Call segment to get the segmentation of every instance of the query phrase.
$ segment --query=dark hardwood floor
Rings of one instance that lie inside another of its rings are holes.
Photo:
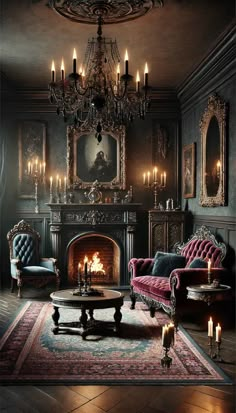
[[[98,385],[58,386],[0,386],[0,412],[15,413],[67,413],[71,412],[76,413],[170,413],[236,413],[235,384],[222,386],[113,386]],[[232,309],[222,306],[218,310],[220,316],[224,318],[224,328],[222,336],[222,357],[224,362],[218,364],[235,383],[236,375],[235,365],[236,361],[235,339],[236,335],[234,326],[232,322]],[[15,293],[11,294],[9,288],[0,290],[0,327],[8,323],[14,313],[16,313],[19,306],[25,300],[48,300],[49,293],[54,290],[49,288],[36,290],[29,288],[24,288],[24,298],[19,300]],[[205,326],[209,311],[205,306],[205,316],[198,308],[194,318],[188,314],[183,315],[181,323],[188,332],[204,351],[208,352],[207,334]]]

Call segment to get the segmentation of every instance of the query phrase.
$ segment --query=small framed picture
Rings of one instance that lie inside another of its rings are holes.
[[[195,168],[196,168],[195,162],[196,150],[196,146],[195,142],[190,144],[183,147],[182,162],[182,179],[183,197],[186,198],[195,198],[196,186],[195,176],[196,172]]]

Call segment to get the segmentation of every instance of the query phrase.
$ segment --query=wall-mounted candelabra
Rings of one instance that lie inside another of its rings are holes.
[[[34,184],[34,188],[35,194],[34,192],[35,204],[35,213],[39,213],[38,193],[38,186],[39,184],[43,184],[45,183],[45,179],[46,163],[44,162],[39,161],[38,157],[36,157],[35,160],[31,161],[28,162],[28,174],[33,180]]]
[[[146,187],[151,189],[153,190],[154,198],[154,209],[158,209],[157,197],[158,193],[159,192],[163,190],[166,186],[166,172],[161,173],[158,177],[158,168],[154,166],[152,177],[150,171],[146,172],[143,173],[143,183]]]

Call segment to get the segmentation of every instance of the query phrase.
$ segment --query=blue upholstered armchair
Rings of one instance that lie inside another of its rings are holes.
[[[52,258],[39,258],[39,248],[40,236],[38,232],[31,228],[29,224],[22,219],[18,224],[15,225],[13,229],[8,232],[7,236],[10,252],[11,274],[11,290],[13,293],[15,284],[17,283],[18,289],[18,297],[21,297],[21,289],[24,283],[28,283],[37,287],[41,287],[54,280],[56,284],[56,289],[59,289],[60,283],[60,275],[59,270],[56,265],[56,259]]]

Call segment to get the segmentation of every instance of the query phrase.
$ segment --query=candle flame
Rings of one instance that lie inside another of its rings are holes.
[[[120,74],[120,64],[118,62],[117,67],[117,74]]]
[[[126,48],[125,57],[125,61],[128,61],[128,52]]]
[[[54,71],[55,73],[55,64],[53,59],[51,66],[51,71]]]
[[[144,72],[145,74],[148,73],[148,66],[146,61],[145,66]]]
[[[73,54],[73,59],[77,59],[76,49],[74,47]]]
[[[140,82],[140,78],[139,71],[137,71],[136,78],[136,82]]]
[[[61,70],[65,71],[63,70],[65,70],[64,64],[64,60],[62,58],[61,65]]]

